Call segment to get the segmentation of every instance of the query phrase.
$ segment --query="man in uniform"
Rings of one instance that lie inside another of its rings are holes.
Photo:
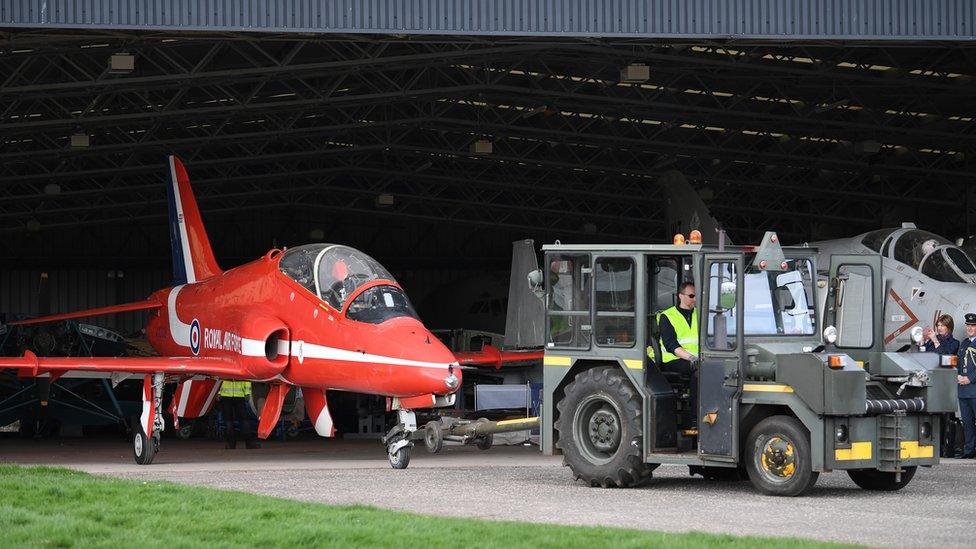
[[[659,315],[658,320],[662,356],[659,364],[662,371],[676,372],[686,378],[690,378],[691,386],[691,407],[694,416],[697,416],[697,363],[699,359],[699,329],[697,313],[695,309],[696,297],[696,288],[693,282],[684,282],[679,287],[678,296],[678,304],[667,309]],[[653,349],[648,347],[648,355],[654,359]]]
[[[966,333],[968,337],[960,344],[957,367],[958,398],[965,436],[965,446],[962,458],[976,458],[976,313],[965,314]]]
[[[251,422],[249,413],[247,409],[246,400],[251,393],[251,381],[224,380],[221,385],[220,394],[221,409],[225,425],[226,449],[236,449],[237,435],[234,426],[235,421],[239,423],[241,436],[245,438],[246,449],[260,448],[260,444],[257,440],[255,432],[251,430]]]

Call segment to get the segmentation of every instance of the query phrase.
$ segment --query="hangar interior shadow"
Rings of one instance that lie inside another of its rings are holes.
[[[445,288],[468,288],[508,268],[512,240],[531,237],[540,242],[662,242],[669,239],[660,175],[675,170],[687,178],[736,242],[758,241],[765,230],[776,230],[790,243],[850,235],[907,221],[954,239],[976,233],[976,200],[971,182],[976,154],[975,50],[965,45],[936,43],[914,45],[734,42],[661,42],[634,40],[357,36],[304,37],[245,34],[178,34],[169,32],[5,30],[0,41],[0,266],[10,273],[0,294],[17,313],[37,313],[28,293],[40,270],[60,269],[70,276],[128,273],[122,294],[152,290],[169,269],[165,158],[175,153],[185,161],[218,257],[224,268],[254,259],[271,247],[327,240],[352,245],[376,257],[399,278],[424,315],[438,314],[435,304],[454,299]],[[97,280],[75,297],[58,297],[58,305],[100,306],[116,295]],[[133,69],[111,69],[112,55],[132,56]]]

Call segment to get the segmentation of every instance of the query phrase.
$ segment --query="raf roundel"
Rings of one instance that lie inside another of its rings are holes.
[[[200,350],[201,335],[200,322],[194,318],[190,325],[190,334],[189,340],[191,352],[195,355],[198,355]]]

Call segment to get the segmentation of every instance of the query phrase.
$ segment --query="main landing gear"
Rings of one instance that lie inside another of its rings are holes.
[[[390,430],[382,440],[387,448],[388,461],[393,469],[406,469],[410,461],[411,450],[414,444],[411,440],[411,436],[417,429],[416,416],[414,412],[410,410],[398,410],[399,423]]]
[[[155,373],[144,377],[143,398],[143,412],[133,423],[132,429],[133,433],[133,452],[135,463],[142,465],[150,465],[159,449],[160,436],[164,428],[164,423],[162,411],[162,398],[164,379],[164,373]]]

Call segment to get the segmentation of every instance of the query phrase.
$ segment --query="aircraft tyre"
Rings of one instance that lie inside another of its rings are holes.
[[[901,475],[901,480],[896,482],[896,474],[892,472],[883,472],[876,469],[856,470],[848,470],[849,475],[856,485],[863,489],[871,491],[896,491],[905,487],[913,478],[917,470],[917,466],[905,466]]]
[[[183,425],[176,431],[177,437],[183,440],[188,440],[192,437],[193,433],[194,425],[190,422],[188,422]]]
[[[809,490],[817,481],[819,473],[812,470],[812,454],[808,432],[799,421],[792,417],[784,416],[773,416],[760,421],[749,434],[746,445],[746,465],[749,477],[754,486],[766,494],[780,496],[799,496]]]
[[[476,446],[481,450],[488,450],[492,447],[493,443],[493,434],[489,433],[490,434],[483,435],[476,438]]]
[[[650,479],[655,466],[644,463],[640,443],[643,425],[642,402],[624,373],[614,367],[596,367],[580,372],[565,389],[565,395],[557,404],[559,417],[554,426],[558,434],[557,446],[562,451],[565,465],[569,466],[577,480],[581,480],[593,487],[631,487],[639,485]]]
[[[424,432],[424,440],[427,450],[431,453],[435,454],[440,452],[443,446],[443,438],[439,421],[434,420],[427,423]]]
[[[159,448],[159,436],[147,437],[142,427],[136,421],[136,426],[133,430],[133,444],[134,458],[136,463],[142,465],[147,465],[151,464]]]
[[[388,459],[392,468],[397,469],[406,469],[409,465],[411,454],[410,452],[411,448],[410,446],[404,446],[391,453],[388,453]]]

